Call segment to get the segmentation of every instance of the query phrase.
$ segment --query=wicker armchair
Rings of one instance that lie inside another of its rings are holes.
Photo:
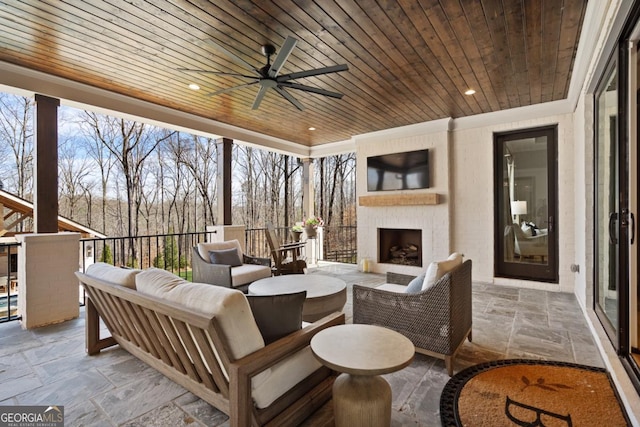
[[[453,376],[453,357],[465,338],[472,339],[472,327],[471,260],[466,260],[459,266],[439,279],[432,288],[413,294],[401,293],[355,285],[353,287],[353,323],[359,323],[379,325],[397,331],[411,340],[416,348],[416,352],[444,359],[449,376]],[[387,282],[405,285],[414,277],[388,272]]]
[[[214,284],[215,285],[237,289],[246,293],[250,284],[254,281],[271,276],[271,260],[267,258],[252,257],[242,253],[239,244],[236,239],[232,241],[212,243],[200,243],[192,249],[192,277],[194,282]],[[213,264],[205,258],[207,251],[214,249],[228,249],[236,247],[241,254],[242,265],[234,267],[229,265]]]

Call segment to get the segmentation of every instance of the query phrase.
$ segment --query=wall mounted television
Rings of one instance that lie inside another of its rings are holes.
[[[420,150],[367,157],[367,191],[374,191],[420,189],[429,188],[430,184],[429,173],[429,149]]]

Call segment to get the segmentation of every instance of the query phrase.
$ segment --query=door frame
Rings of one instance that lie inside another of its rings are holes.
[[[494,162],[493,166],[494,176],[494,254],[494,275],[493,276],[559,284],[558,251],[559,246],[558,219],[558,124],[529,128],[494,133]],[[521,139],[547,135],[547,187],[548,198],[547,202],[549,222],[548,229],[548,252],[547,263],[538,265],[523,263],[506,262],[505,253],[504,234],[505,224],[502,223],[504,198],[503,179],[503,145],[505,141]]]

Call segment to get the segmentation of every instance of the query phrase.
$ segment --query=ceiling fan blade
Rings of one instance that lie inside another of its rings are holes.
[[[229,92],[246,87],[256,84],[260,81],[256,79],[256,81],[231,87],[208,93],[204,96],[214,96],[222,94]]]
[[[281,82],[277,85],[286,87],[303,91],[310,92],[322,95],[339,99],[343,98],[343,94],[309,86],[291,82]]]
[[[300,111],[304,111],[304,106],[299,102],[290,94],[283,88],[281,87],[274,87],[275,90],[292,104]]]
[[[238,56],[229,51],[225,48],[216,42],[212,39],[205,40],[210,44],[223,53],[239,65],[241,65],[245,68],[254,72],[259,75],[260,75],[259,71],[255,67],[244,60]]]
[[[348,64],[337,65],[331,66],[310,70],[292,73],[284,75],[279,76],[276,80],[280,83],[284,81],[307,77],[338,72],[344,71],[348,70]]]
[[[222,72],[209,70],[193,69],[181,68],[176,69],[179,71],[188,72],[203,73],[208,74],[221,75],[237,77],[244,78],[255,79],[258,77],[254,76],[244,75],[243,74],[227,72]]]
[[[257,94],[251,109],[255,110],[258,109],[260,104],[268,89],[268,86],[262,85],[261,86]]]
[[[273,78],[278,75],[282,67],[288,58],[298,41],[294,38],[288,35],[287,37],[271,66],[268,73],[269,77]]]

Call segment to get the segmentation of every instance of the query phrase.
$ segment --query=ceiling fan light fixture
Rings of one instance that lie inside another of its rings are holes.
[[[194,90],[199,90],[200,88],[200,86],[194,83],[192,83],[188,85],[189,89]]]
[[[469,96],[474,94],[477,92],[474,89],[470,88],[468,89],[464,92],[465,94],[465,95]]]

